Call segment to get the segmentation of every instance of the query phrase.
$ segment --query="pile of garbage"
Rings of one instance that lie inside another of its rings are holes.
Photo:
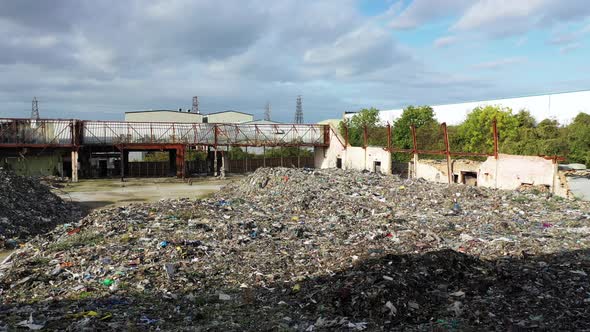
[[[60,224],[76,221],[81,218],[81,213],[79,208],[63,200],[51,192],[49,188],[34,178],[20,176],[11,171],[0,168],[0,249],[13,246],[18,242],[39,234],[45,233]]]
[[[69,330],[127,330],[132,329],[226,331],[272,330],[296,331],[481,330],[590,330],[590,250],[590,203],[559,198],[545,192],[504,191],[459,185],[446,185],[348,170],[303,170],[268,167],[237,181],[210,197],[199,200],[183,199],[98,210],[78,222],[60,226],[48,234],[34,238],[0,265],[0,330],[15,328]]]

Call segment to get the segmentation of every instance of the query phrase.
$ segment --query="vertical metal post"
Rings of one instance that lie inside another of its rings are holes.
[[[349,140],[349,134],[348,125],[344,122],[343,121],[345,132],[345,138],[344,136],[345,141],[344,146],[345,144],[344,149],[347,149],[348,144]]]
[[[389,122],[388,121],[387,128],[387,150],[391,152],[392,145],[391,138],[392,140],[392,135],[391,126]]]
[[[448,135],[447,126],[445,122],[444,121],[441,125],[444,135],[445,148],[447,163],[448,182],[450,185],[453,181],[452,180],[451,156],[450,151],[450,147]]]
[[[413,153],[416,154],[417,154],[418,149],[417,147],[416,130],[415,126],[413,125],[410,126],[411,131],[413,146]]]
[[[492,124],[493,128],[494,144],[494,155],[495,159],[498,159],[499,152],[498,145],[499,137],[498,139],[497,123],[496,119],[494,119]]]
[[[215,149],[217,149],[218,139],[218,126],[216,123],[214,126],[214,143]]]
[[[221,155],[221,163],[220,172],[220,176],[222,179],[225,178],[225,154],[223,150],[220,151]]]
[[[176,124],[172,123],[172,129],[173,133],[172,138],[172,142],[175,143],[176,141],[175,125]]]
[[[366,124],[364,127],[363,125],[363,148],[366,148],[368,145],[368,132]]]
[[[121,182],[125,181],[124,180],[124,169],[125,171],[124,162],[124,148],[120,147],[120,170]]]
[[[244,158],[244,173],[247,173],[248,171],[248,148],[246,145],[245,149],[245,153],[246,151]]]
[[[213,162],[214,172],[214,176],[217,177],[218,173],[218,168],[217,151],[217,146],[215,146],[214,151],[214,158]]]
[[[413,144],[413,153],[414,169],[413,171],[415,179],[417,177],[418,161],[418,152],[416,134],[416,129],[414,125],[411,125],[410,130],[411,128],[411,132]]]

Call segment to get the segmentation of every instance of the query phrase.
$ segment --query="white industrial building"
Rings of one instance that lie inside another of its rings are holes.
[[[191,112],[179,110],[146,110],[144,111],[131,111],[125,113],[125,121],[138,122],[168,122],[191,123],[243,123],[255,120],[252,114],[231,110],[224,111],[205,114]]]
[[[558,93],[491,100],[467,102],[439,105],[432,105],[436,117],[439,122],[446,122],[447,124],[454,125],[461,123],[472,110],[477,107],[494,106],[508,107],[515,113],[523,109],[528,110],[537,121],[541,121],[548,118],[558,120],[560,124],[569,124],[578,113],[583,112],[590,114],[590,90],[581,91]],[[380,117],[383,123],[393,123],[402,113],[404,109],[380,110]],[[355,113],[346,113],[345,117],[352,117]]]

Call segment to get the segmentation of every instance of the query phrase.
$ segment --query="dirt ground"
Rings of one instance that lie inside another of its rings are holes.
[[[53,191],[65,200],[69,200],[80,203],[85,208],[93,209],[111,206],[120,206],[132,203],[153,202],[161,199],[188,198],[197,198],[205,196],[219,190],[234,179],[235,177],[223,179],[193,179],[191,184],[180,179],[172,178],[138,178],[126,179],[124,183],[117,179],[83,180],[77,183],[69,183],[63,188]]]

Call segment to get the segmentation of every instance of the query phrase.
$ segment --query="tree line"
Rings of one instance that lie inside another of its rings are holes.
[[[564,125],[553,119],[547,119],[537,122],[527,110],[521,110],[515,113],[510,108],[498,106],[486,106],[473,109],[460,124],[447,126],[450,146],[452,151],[460,152],[493,153],[493,133],[492,124],[495,119],[497,124],[499,149],[501,153],[520,155],[564,156],[569,163],[582,163],[590,168],[590,115],[580,112],[571,123]],[[413,149],[413,142],[410,126],[415,126],[419,150],[445,150],[444,139],[439,123],[431,106],[409,106],[404,109],[402,114],[392,125],[392,140],[394,148],[403,149]],[[347,133],[349,142],[352,146],[363,146],[365,138],[365,126],[368,146],[388,146],[387,128],[379,121],[379,110],[373,108],[363,109],[352,117],[344,120],[340,124],[340,133],[343,135]],[[409,159],[409,154],[394,154],[394,159],[405,161]]]

